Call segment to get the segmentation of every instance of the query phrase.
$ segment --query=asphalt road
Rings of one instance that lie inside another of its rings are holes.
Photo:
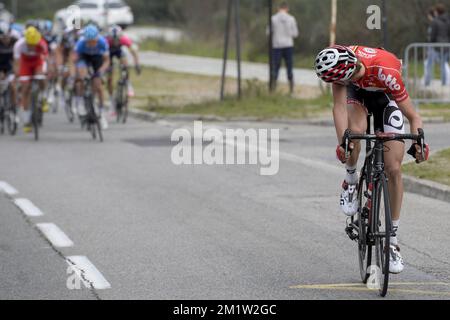
[[[170,71],[210,76],[214,76],[221,77],[223,68],[223,59],[199,57],[186,55],[172,54],[149,51],[139,52],[139,56],[141,64],[148,67],[154,67]],[[242,62],[242,79],[251,80],[255,79],[267,82],[269,77],[268,65],[262,63]],[[319,82],[317,76],[313,70],[296,68],[293,70],[296,85],[319,86]],[[238,78],[237,64],[236,60],[228,60],[227,65],[226,76],[232,78]],[[283,67],[280,71],[279,83],[287,83],[286,69]]]
[[[344,233],[345,219],[338,209],[338,194],[343,171],[334,159],[335,138],[333,127],[255,123],[209,123],[204,125],[220,128],[280,128],[280,170],[276,176],[261,176],[258,165],[176,166],[171,161],[172,144],[169,140],[174,128],[192,128],[193,122],[163,122],[151,123],[132,120],[125,126],[113,124],[105,134],[105,144],[91,141],[89,135],[77,126],[66,123],[63,114],[46,116],[41,142],[35,143],[30,136],[0,137],[0,179],[18,191],[6,188],[10,195],[0,194],[0,299],[239,299],[378,299],[377,293],[360,285],[356,246]],[[387,299],[450,299],[450,204],[412,194],[406,194],[399,236],[406,267],[401,275],[392,276],[392,285]],[[448,145],[448,125],[429,125],[426,130],[434,150]],[[94,288],[68,289],[68,262],[75,264],[81,275]],[[53,232],[53,242],[35,225],[53,222],[61,232]],[[29,199],[36,207],[21,208],[29,214],[43,214],[39,216],[25,216],[13,202],[16,198]],[[56,243],[65,247],[56,247],[49,243]]]

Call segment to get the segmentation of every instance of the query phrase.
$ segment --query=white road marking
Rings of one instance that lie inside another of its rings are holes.
[[[56,225],[52,223],[40,223],[35,226],[44,234],[44,235],[50,242],[54,247],[70,247],[74,245],[74,244],[66,234]]]
[[[90,261],[86,256],[70,256],[65,259],[69,265],[72,266],[74,271],[83,283],[88,287],[92,286],[93,288],[101,290],[111,288],[110,284],[104,277],[100,272]]]
[[[43,215],[42,211],[33,204],[30,200],[22,198],[19,198],[14,200],[14,204],[19,207],[24,214],[28,216],[33,217],[41,216]]]
[[[3,192],[10,196],[13,196],[18,194],[18,191],[13,187],[11,185],[4,181],[0,181],[0,192]]]

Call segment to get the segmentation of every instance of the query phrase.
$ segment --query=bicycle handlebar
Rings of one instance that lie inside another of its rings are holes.
[[[410,140],[414,140],[421,148],[421,152],[422,158],[425,158],[425,149],[424,151],[425,143],[425,137],[423,129],[419,128],[418,130],[418,134],[406,134],[388,133],[378,132],[374,134],[352,134],[349,128],[344,133],[343,141],[345,152],[346,157],[350,156],[349,155],[349,145],[352,140],[365,140],[370,141],[374,140],[379,141],[387,141]],[[413,152],[407,153],[414,157],[416,156]]]

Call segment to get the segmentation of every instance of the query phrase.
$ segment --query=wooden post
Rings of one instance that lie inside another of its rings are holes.
[[[231,22],[232,0],[228,0],[227,10],[227,14],[225,32],[224,46],[223,63],[222,77],[221,82],[221,87],[220,98],[223,102],[225,93],[226,72],[228,56],[229,42],[230,26]]]
[[[337,16],[337,0],[331,0],[331,16],[330,35],[330,46],[335,45],[336,43],[336,36]]]
[[[240,0],[235,0],[235,21],[236,43],[236,49],[237,67],[238,79],[237,88],[237,92],[238,98],[241,98],[242,92],[241,71],[241,47],[240,26]]]

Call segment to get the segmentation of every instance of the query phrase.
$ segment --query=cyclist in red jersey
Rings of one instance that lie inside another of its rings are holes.
[[[339,160],[346,165],[347,174],[343,183],[343,191],[341,197],[341,208],[347,216],[352,216],[357,213],[358,206],[356,193],[358,180],[356,168],[361,147],[359,142],[350,143],[351,156],[346,158],[342,139],[347,128],[354,133],[365,134],[367,127],[367,116],[369,112],[373,114],[376,131],[399,133],[404,133],[404,115],[409,121],[412,133],[416,134],[423,125],[421,117],[416,111],[403,82],[401,73],[402,63],[395,55],[383,49],[360,46],[333,46],[323,50],[318,54],[315,64],[316,74],[325,82],[332,83],[334,102],[333,112],[338,142],[336,153]],[[385,170],[389,179],[389,188],[392,192],[390,200],[391,204],[394,234],[390,240],[391,246],[390,273],[399,273],[404,269],[404,263],[400,251],[396,234],[398,230],[403,194],[403,185],[401,167],[405,150],[404,142],[391,141],[386,143],[385,160]],[[423,159],[419,144],[413,144],[410,150],[415,151],[416,163],[428,160],[429,148],[426,144],[425,157]]]
[[[44,100],[44,96],[46,75],[46,59],[48,55],[48,47],[40,32],[35,27],[31,26],[26,29],[24,37],[18,41],[16,43],[14,47],[14,69],[17,77],[21,83],[21,95],[22,93],[21,105],[24,111],[24,115],[23,115],[25,124],[24,128],[24,132],[27,133],[31,132],[32,128],[31,123],[31,111],[29,111],[31,87],[31,79],[33,78],[39,80],[40,90],[41,90],[40,99]],[[42,110],[45,112],[48,110]]]

